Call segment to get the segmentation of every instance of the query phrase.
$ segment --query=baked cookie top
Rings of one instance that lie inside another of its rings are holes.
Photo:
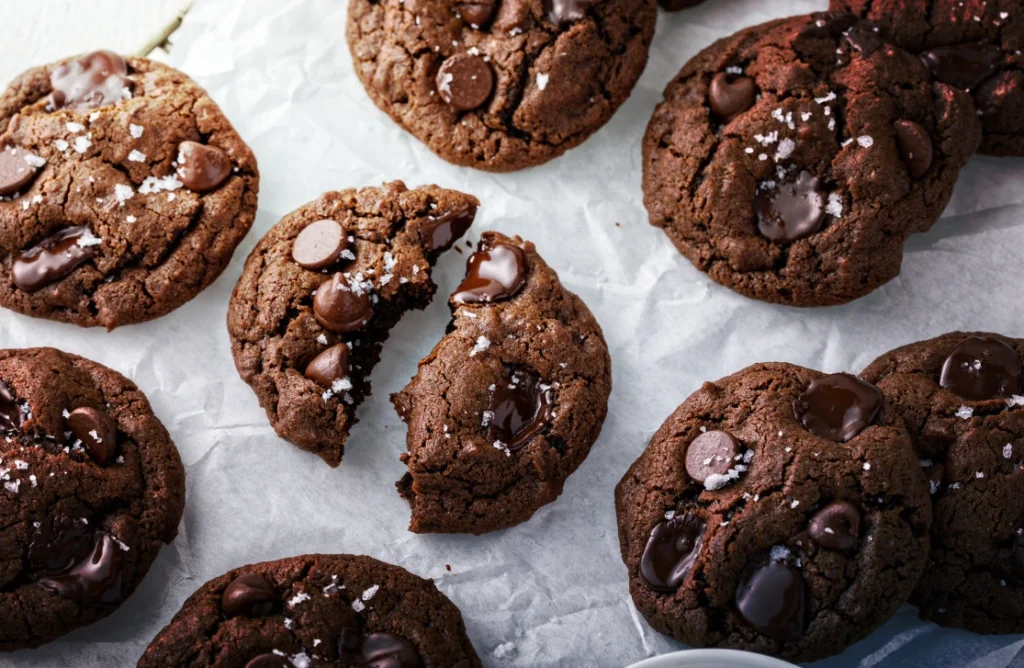
[[[802,306],[839,304],[861,297],[898,274],[907,235],[926,230],[938,219],[951,194],[957,174],[978,145],[980,130],[970,97],[960,89],[933,80],[920,59],[881,41],[869,25],[844,14],[821,13],[779,20],[746,29],[711,45],[688,62],[668,87],[649,124],[643,146],[643,189],[651,224],[662,228],[684,256],[717,282],[747,296],[771,302]]]
[[[1024,53],[1024,4],[1019,0],[831,0],[831,8],[852,12],[880,25],[885,35],[895,44],[920,55],[936,79],[971,92],[983,129],[980,152],[998,155],[1024,156]]]
[[[0,563],[0,652],[38,646],[104,617],[118,607],[139,585],[163,544],[174,540],[185,502],[184,472],[179,454],[142,392],[124,376],[97,363],[50,348],[0,350]]]
[[[914,596],[924,618],[946,626],[962,627],[981,633],[1024,633],[1024,456],[1024,340],[989,333],[955,332],[892,350],[872,363],[860,376],[878,385],[905,421],[931,487],[935,519],[932,531],[931,560]]]
[[[209,96],[183,73],[145,58],[126,58],[102,51],[27,71],[15,79],[0,97],[0,305],[33,316],[109,329],[162,316],[190,300],[217,278],[254,220],[259,179],[254,155]]]
[[[583,462],[602,428],[611,386],[610,357],[600,327],[579,297],[565,289],[530,241],[486,231],[467,265],[467,277],[449,299],[454,316],[446,335],[420,364],[417,374],[401,392],[392,396],[397,412],[408,425],[408,452],[402,456],[409,470],[397,486],[412,508],[411,531],[481,534],[525,522],[541,506],[559,497],[565,480]]]
[[[615,489],[621,552],[628,571],[630,592],[637,608],[655,629],[690,645],[737,648],[808,662],[837,653],[881,625],[908,597],[926,562],[931,511],[927,487],[899,415],[876,388],[847,374],[828,375],[788,364],[757,364],[713,383],[706,383],[669,417]]]
[[[629,95],[645,66],[656,20],[656,1],[650,0],[489,0],[466,2],[455,0],[353,0],[349,6],[347,36],[356,72],[374,103],[442,158],[456,164],[491,171],[509,171],[543,163],[576,146],[604,125]]]
[[[379,187],[330,192],[288,214],[263,237],[250,254],[228,307],[228,326],[235,364],[244,381],[251,385],[277,434],[303,449],[313,452],[333,467],[340,464],[348,432],[356,421],[355,410],[370,392],[370,374],[391,329],[407,310],[425,308],[436,289],[429,272],[438,255],[452,245],[472,225],[479,203],[473,196],[432,186],[410,190],[398,180]]]
[[[229,665],[250,668],[305,668],[315,666],[372,666],[380,668],[425,668],[429,667],[478,668],[481,664],[467,636],[461,613],[431,582],[398,567],[364,556],[314,554],[243,566],[207,582],[191,596],[167,626],[155,638],[137,664],[139,668],[198,667]]]

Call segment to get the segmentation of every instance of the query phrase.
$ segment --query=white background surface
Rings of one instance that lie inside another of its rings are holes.
[[[1024,267],[1024,161],[976,157],[964,172],[947,215],[932,231],[909,241],[901,277],[852,305],[802,311],[750,301],[715,285],[677,253],[661,232],[647,224],[640,191],[640,138],[661,90],[684,61],[715,38],[768,18],[822,8],[826,0],[716,0],[694,10],[660,17],[650,64],[634,94],[610,123],[582,147],[547,165],[513,175],[491,175],[445,164],[374,108],[353,73],[344,37],[345,3],[337,0],[200,0],[176,35],[170,61],[206,87],[254,148],[262,174],[259,217],[222,279],[188,305],[155,322],[106,333],[0,313],[4,346],[52,345],[98,360],[131,376],[147,394],[181,450],[188,474],[188,503],[178,540],[164,550],[136,594],[113,616],[43,648],[0,658],[0,666],[131,666],[151,639],[201,583],[240,564],[316,551],[366,553],[431,578],[462,610],[474,645],[487,666],[620,666],[679,646],[648,628],[631,605],[618,551],[612,488],[665,417],[703,381],[720,377],[756,361],[784,360],[829,371],[858,370],[891,347],[958,328],[986,329],[1024,337],[1020,306]],[[601,322],[613,356],[614,388],[602,436],[559,500],[519,527],[486,536],[417,536],[406,531],[409,510],[392,486],[402,474],[405,430],[386,399],[415,372],[416,363],[442,335],[449,315],[443,299],[461,279],[465,256],[449,253],[434,272],[440,296],[426,312],[409,314],[391,335],[339,470],[279,440],[232,364],[224,320],[228,298],[249,250],[279,217],[326,190],[377,184],[396,177],[412,186],[431,182],[472,192],[484,202],[470,238],[490,228],[532,239],[569,288],[581,295]],[[917,622],[915,610],[906,606],[883,629],[824,666],[1006,667],[1024,645],[1024,636],[988,638]],[[60,50],[44,18],[54,2],[14,3],[27,17],[18,25],[55,50],[38,62],[86,48],[87,42]],[[3,20],[5,60],[12,21]]]

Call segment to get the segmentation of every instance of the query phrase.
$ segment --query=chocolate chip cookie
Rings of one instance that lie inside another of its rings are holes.
[[[431,582],[398,567],[364,556],[314,554],[243,566],[207,582],[194,593],[150,645],[138,663],[139,668],[236,666],[248,668],[301,668],[332,665],[383,668],[421,668],[430,667],[472,668],[482,666],[469,640],[460,612]]]
[[[579,297],[565,289],[531,242],[490,231],[482,235],[478,250],[468,260],[466,277],[450,298],[453,319],[444,338],[420,364],[417,374],[392,400],[401,418],[408,424],[408,452],[402,456],[409,469],[397,487],[412,508],[411,531],[483,534],[527,521],[538,508],[557,499],[567,478],[584,461],[604,422],[611,385],[609,352],[598,323]]]
[[[185,502],[184,471],[177,450],[140,390],[122,375],[97,363],[50,348],[0,350],[0,595],[0,652],[36,647],[108,615],[133,593],[164,544],[174,540]]]
[[[159,317],[189,301],[218,277],[254,220],[259,179],[254,155],[208,95],[183,73],[144,58],[125,58],[103,51],[34,69],[17,77],[0,97],[0,305],[28,315],[108,329]]]
[[[656,21],[656,0],[393,0],[353,0],[349,5],[347,36],[356,72],[374,103],[445,161],[489,171],[505,172],[543,163],[580,144],[606,123],[628,96],[644,68]]]
[[[706,383],[669,417],[615,489],[621,549],[635,606],[655,629],[690,645],[738,648],[806,662],[835,654],[878,627],[907,599],[926,564],[931,510],[927,487],[900,416],[875,387],[848,374],[824,374],[788,364],[757,364],[714,383]]]
[[[667,89],[649,124],[643,146],[643,188],[651,224],[661,228],[688,259],[717,282],[751,298],[798,306],[842,304],[866,294],[899,274],[904,241],[910,233],[925,231],[937,220],[949,198],[958,172],[979,143],[980,129],[969,94],[947,83],[935,82],[919,58],[883,42],[869,25],[846,14],[822,13],[768,22],[717,41],[686,64]]]
[[[400,181],[378,187],[329,193],[287,215],[269,231],[251,252],[229,304],[228,325],[236,368],[253,390],[277,433],[300,448],[313,452],[333,467],[340,463],[349,430],[356,421],[355,411],[370,391],[370,375],[390,330],[407,310],[425,308],[436,289],[429,272],[437,257],[463,235],[473,222],[479,202],[471,196],[433,186],[410,190]]]
[[[882,31],[894,44],[920,55],[936,79],[970,92],[974,100],[983,130],[980,152],[1008,156],[1024,156],[1024,52],[1024,4],[1019,0],[831,0],[831,8],[852,12],[880,25]]]
[[[982,633],[1024,633],[1024,381],[1022,377],[1024,341],[995,334],[954,332],[896,349],[876,360],[860,375],[879,386],[907,425],[931,488],[935,520],[932,530],[931,561],[913,597],[925,619]]]

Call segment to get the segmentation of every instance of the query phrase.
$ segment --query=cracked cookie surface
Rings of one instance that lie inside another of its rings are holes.
[[[262,238],[251,253],[229,303],[228,326],[235,363],[240,375],[253,389],[277,434],[303,449],[313,452],[333,466],[339,465],[358,404],[370,393],[370,375],[390,330],[407,310],[425,308],[436,289],[429,272],[437,257],[465,233],[475,216],[479,202],[469,195],[432,186],[410,190],[400,181],[377,187],[331,192],[287,215]]]
[[[447,334],[419,364],[418,373],[402,391],[392,396],[397,412],[408,425],[406,463],[409,470],[397,486],[412,508],[410,531],[481,534],[520,524],[560,495],[565,481],[581,464],[601,431],[611,387],[610,357],[600,327],[583,301],[563,287],[555,272],[541,259],[532,243],[493,232],[483,233],[478,251],[468,260],[469,276],[449,300],[454,315]]]
[[[349,6],[347,36],[356,72],[374,103],[442,158],[456,164],[491,171],[510,171],[549,161],[581,143],[605,124],[628,96],[644,68],[656,21],[656,0],[489,0],[485,2],[459,2],[452,0],[353,0]]]
[[[1024,340],[989,333],[955,332],[895,349],[873,362],[860,376],[878,385],[905,421],[931,487],[935,521],[932,530],[931,560],[911,600],[919,605],[922,618],[944,625],[964,628],[981,633],[1024,633],[1024,385],[1021,381],[1021,368],[1024,363]]]
[[[97,363],[50,348],[0,350],[0,514],[0,652],[35,647],[109,615],[137,588],[162,546],[175,538],[185,502],[184,472],[178,452],[141,391],[125,377]]]
[[[879,626],[907,599],[926,562],[931,511],[926,484],[899,416],[876,389],[846,374],[826,375],[790,364],[757,364],[713,383],[705,383],[667,419],[615,489],[621,553],[628,572],[630,593],[637,608],[657,631],[698,647],[727,647],[810,661],[837,653]],[[839,425],[827,424],[836,415],[848,417]]]
[[[302,668],[324,666],[376,666],[394,668],[422,668],[432,666],[478,668],[481,664],[468,638],[460,611],[431,582],[398,567],[364,556],[313,554],[243,566],[209,581],[192,594],[168,625],[160,632],[138,662],[138,668],[178,666],[249,666],[255,668]]]
[[[15,79],[0,96],[0,267],[0,305],[22,313],[87,326],[113,327],[144,321],[166,314],[193,298],[220,275],[255,216],[259,178],[255,157],[210,97],[183,73],[149,60],[100,52],[27,71]],[[72,235],[66,246],[55,247],[65,236]]]
[[[882,42],[866,25],[845,14],[822,13],[775,21],[749,28],[716,42],[691,60],[668,86],[648,126],[643,145],[643,190],[651,224],[662,228],[681,253],[715,281],[748,297],[800,307],[845,303],[868,293],[898,275],[906,236],[932,227],[947,203],[959,170],[979,144],[980,129],[969,95],[947,84],[933,82],[919,58]]]

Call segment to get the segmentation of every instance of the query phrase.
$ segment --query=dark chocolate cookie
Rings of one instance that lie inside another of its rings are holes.
[[[378,187],[329,193],[287,215],[265,235],[250,254],[229,305],[228,324],[235,364],[244,381],[251,385],[277,434],[301,448],[315,453],[332,466],[340,464],[348,432],[356,421],[355,411],[370,391],[369,377],[391,329],[407,310],[425,308],[436,289],[429,272],[438,256],[464,234],[474,219],[479,202],[471,196],[433,186],[409,190],[399,181]]]
[[[1024,341],[995,334],[955,332],[893,350],[876,360],[861,375],[881,388],[896,411],[903,416],[931,486],[935,520],[932,529],[931,559],[912,600],[920,605],[922,617],[943,625],[965,628],[980,633],[1024,633],[1024,382],[1022,376]]]
[[[581,143],[605,124],[628,96],[644,68],[656,21],[656,0],[489,0],[466,2],[455,0],[353,0],[349,5],[347,36],[357,74],[375,104],[442,158],[456,164],[491,171],[511,171],[549,161]]]
[[[951,85],[933,82],[923,63],[915,56],[882,42],[867,24],[845,14],[822,13],[769,22],[718,41],[689,61],[668,87],[649,124],[643,146],[643,187],[651,224],[662,228],[687,259],[717,282],[754,299],[799,306],[842,304],[866,294],[899,274],[905,237],[929,229],[947,204],[958,172],[978,145],[980,130],[969,95]]]
[[[0,98],[0,305],[33,316],[110,329],[159,317],[189,301],[218,277],[254,220],[259,179],[254,156],[209,96],[183,73],[143,58],[122,58],[109,52],[99,52],[28,71],[14,80]]]
[[[364,556],[314,554],[243,566],[214,579],[200,587],[150,645],[138,663],[138,668],[235,666],[249,668],[305,668],[313,666],[342,666],[384,668],[473,668],[482,666],[467,636],[461,613],[431,582],[398,567]]]
[[[879,626],[907,599],[926,563],[931,512],[928,489],[899,415],[876,388],[847,374],[826,375],[790,364],[757,364],[714,383],[706,383],[669,417],[616,488],[616,505],[621,549],[635,606],[655,629],[690,645],[737,648],[808,661],[835,654]]]
[[[0,582],[0,652],[35,647],[111,614],[139,585],[163,544],[174,540],[185,502],[184,470],[176,448],[140,390],[121,374],[91,361],[50,348],[0,350]]]
[[[412,508],[411,530],[417,532],[460,532],[479,534],[512,526],[528,520],[537,509],[559,497],[566,479],[584,461],[604,422],[611,385],[610,358],[600,327],[583,301],[563,287],[554,271],[541,259],[532,243],[493,232],[483,233],[478,251],[469,258],[466,278],[450,298],[453,319],[444,338],[420,364],[416,377],[391,399],[408,428],[406,462],[409,470],[397,486]]]
[[[831,8],[853,12],[880,25],[883,33],[894,43],[919,55],[937,79],[970,92],[973,97],[983,130],[980,152],[996,155],[1024,156],[1024,2],[1020,0],[831,0]]]

